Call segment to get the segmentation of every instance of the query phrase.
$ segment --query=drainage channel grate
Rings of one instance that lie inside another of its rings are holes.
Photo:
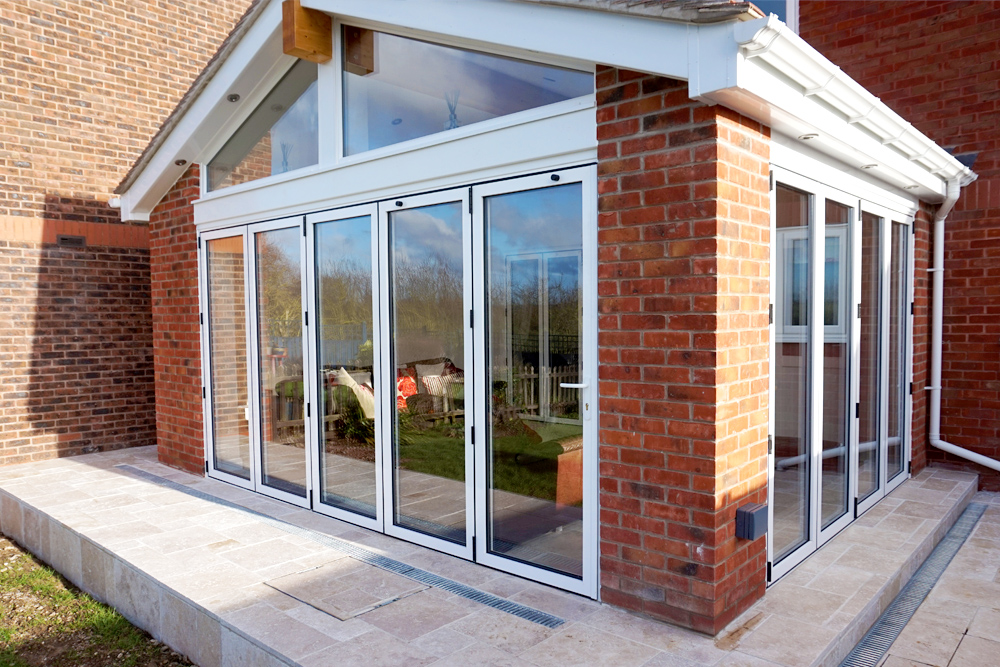
[[[956,522],[872,627],[844,660],[839,667],[875,667],[882,659],[968,537],[987,508],[984,503],[970,503]]]
[[[184,493],[188,495],[250,515],[262,522],[290,534],[304,537],[370,565],[395,573],[421,583],[445,590],[461,597],[474,601],[534,623],[553,629],[561,626],[566,622],[562,618],[500,597],[387,557],[352,543],[312,530],[300,527],[238,504],[189,487],[130,465],[123,464],[115,467],[146,481]]]

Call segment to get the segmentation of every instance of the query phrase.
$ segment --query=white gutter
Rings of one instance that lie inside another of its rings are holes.
[[[944,236],[945,220],[957,201],[962,186],[972,181],[964,182],[961,177],[956,176],[947,182],[947,196],[935,215],[934,224],[933,253],[933,267],[927,270],[932,273],[932,332],[930,386],[925,388],[930,391],[930,411],[928,440],[932,446],[996,471],[1000,471],[1000,461],[985,456],[942,440],[940,431],[941,423],[942,362],[943,348],[943,294],[944,272]]]

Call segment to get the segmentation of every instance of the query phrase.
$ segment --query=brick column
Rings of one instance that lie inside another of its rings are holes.
[[[191,202],[199,196],[199,175],[197,166],[192,165],[155,208],[150,218],[150,262],[151,268],[156,420],[158,455],[161,462],[193,472],[201,473],[204,469],[204,457],[198,289],[198,269],[196,235]]]
[[[750,502],[765,502],[767,478],[769,232],[769,129],[722,107],[709,107],[688,99],[686,83],[607,67],[598,71],[599,209],[599,279],[601,586],[603,600],[713,635],[764,594],[766,539],[749,542],[734,538],[735,507]]]

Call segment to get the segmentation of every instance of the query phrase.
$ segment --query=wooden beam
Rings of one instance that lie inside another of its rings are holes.
[[[285,54],[317,63],[324,63],[331,60],[333,54],[332,17],[320,11],[301,7],[300,0],[285,0],[282,4],[282,17],[283,49]]]

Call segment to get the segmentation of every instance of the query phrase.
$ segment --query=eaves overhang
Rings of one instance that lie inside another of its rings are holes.
[[[976,174],[855,81],[772,15],[765,19],[732,25],[732,37],[738,50],[727,72],[730,80],[704,79],[700,89],[691,91],[692,97],[732,108],[809,147],[813,151],[832,157],[849,168],[863,170],[867,176],[924,201],[939,203],[946,199],[949,181],[964,186],[976,179]]]
[[[850,167],[865,168],[865,175],[930,203],[944,200],[948,181],[971,182],[976,175],[858,84],[773,16],[749,21],[746,15],[726,21],[698,24],[580,8],[568,3],[544,3],[515,0],[422,0],[418,3],[401,0],[300,0],[303,7],[323,11],[345,21],[406,35],[522,58],[545,57],[583,64],[610,66],[688,81],[690,97],[730,108],[792,138],[814,135],[808,147]],[[258,0],[251,20],[233,32],[220,53],[198,79],[118,189],[123,220],[148,220],[151,211],[185,170],[177,162],[208,162],[225,128],[230,128],[240,112],[225,99],[235,90],[244,91],[243,103],[249,105],[262,95],[263,82],[272,81],[295,60],[281,52],[281,2]]]

